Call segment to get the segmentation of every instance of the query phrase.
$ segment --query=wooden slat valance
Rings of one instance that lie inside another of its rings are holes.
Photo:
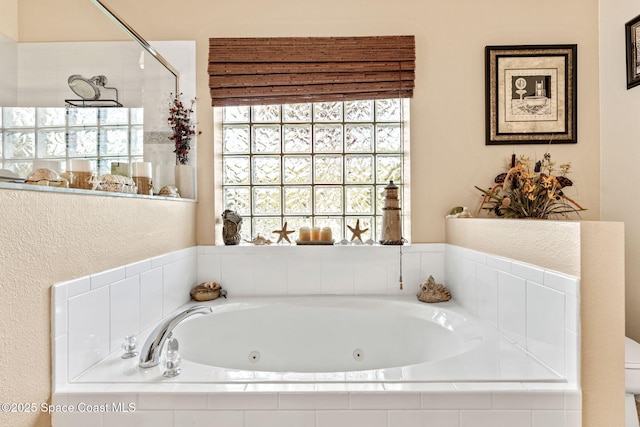
[[[293,37],[271,38],[211,38],[209,53],[209,83],[213,106],[266,104],[408,97],[413,95],[415,68],[415,36],[372,36],[368,37]]]

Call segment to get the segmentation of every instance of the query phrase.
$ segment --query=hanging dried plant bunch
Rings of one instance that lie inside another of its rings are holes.
[[[196,100],[191,100],[189,108],[186,108],[180,98],[181,94],[177,94],[172,100],[170,104],[168,122],[173,132],[169,139],[174,142],[175,148],[173,152],[176,154],[177,163],[182,164],[188,164],[189,159],[188,155],[191,148],[191,138],[196,134],[195,125],[191,121],[191,115],[193,112],[193,106]]]

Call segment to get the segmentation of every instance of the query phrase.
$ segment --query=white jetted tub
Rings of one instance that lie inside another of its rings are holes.
[[[506,338],[494,328],[477,320],[453,301],[431,304],[419,302],[415,297],[371,296],[285,296],[281,297],[234,297],[190,305],[211,305],[213,314],[191,316],[174,328],[173,337],[178,338],[183,372],[175,378],[163,378],[163,364],[145,370],[138,366],[138,359],[120,359],[120,352],[111,355],[72,381],[80,383],[148,382],[203,383],[256,383],[397,382],[418,383],[441,382],[564,382],[563,378]],[[148,330],[138,337],[141,346],[149,334]]]

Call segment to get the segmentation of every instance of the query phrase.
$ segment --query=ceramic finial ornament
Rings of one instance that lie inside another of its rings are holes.
[[[280,230],[274,230],[273,233],[278,233],[279,235],[278,239],[276,243],[280,243],[282,240],[286,240],[288,243],[292,243],[291,242],[288,235],[295,232],[295,230],[287,230],[287,226],[288,224],[289,223],[285,222],[283,228]]]
[[[242,217],[234,211],[227,209],[222,213],[223,221],[223,240],[225,245],[237,245],[240,243],[241,239],[240,233],[242,221]]]
[[[440,284],[436,284],[435,280],[432,275],[427,280],[421,284],[419,293],[417,295],[418,299],[423,302],[432,303],[442,302],[450,300],[451,296],[448,290],[444,285]]]
[[[355,240],[356,238],[361,242],[363,242],[361,235],[369,230],[368,228],[362,229],[360,229],[360,220],[358,219],[356,223],[355,227],[347,226],[352,233],[351,241]]]

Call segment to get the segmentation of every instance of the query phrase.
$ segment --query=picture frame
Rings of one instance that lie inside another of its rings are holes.
[[[485,46],[486,122],[486,145],[525,144],[544,144],[577,143],[577,44],[562,44],[560,45],[535,45]]]
[[[626,46],[627,89],[630,89],[640,84],[640,15],[634,18],[625,24]]]

